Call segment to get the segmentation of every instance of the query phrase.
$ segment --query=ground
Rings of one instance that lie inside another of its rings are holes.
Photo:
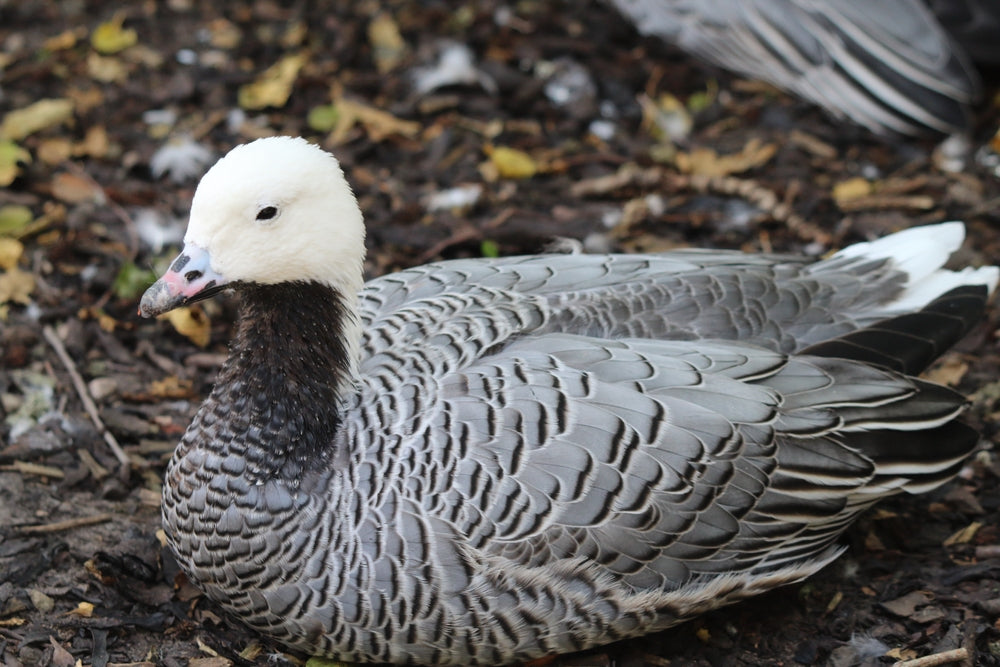
[[[653,250],[690,246],[816,254],[912,225],[955,218],[967,220],[970,238],[957,260],[980,265],[999,258],[997,154],[989,143],[1000,121],[995,105],[977,108],[969,145],[938,147],[938,139],[880,139],[769,88],[703,67],[664,45],[642,38],[603,4],[533,0],[518,2],[344,2],[120,3],[0,0],[0,205],[0,391],[4,416],[0,456],[0,660],[7,665],[89,664],[244,665],[301,661],[226,618],[183,580],[159,541],[158,497],[165,460],[213,380],[230,335],[232,303],[221,298],[170,322],[137,319],[137,296],[173,253],[198,175],[230,146],[275,132],[308,137],[337,152],[370,224],[367,269],[372,276],[435,258],[537,252],[562,238],[580,240],[587,250]],[[969,420],[984,430],[983,445],[956,481],[931,494],[883,503],[844,536],[845,556],[815,577],[657,635],[555,660],[554,665],[877,665],[965,648],[965,665],[1000,665],[1000,467],[997,463],[997,311],[983,323],[930,373],[970,394]],[[433,68],[441,52],[461,63],[457,42],[472,49],[469,66],[444,73]],[[442,193],[469,198],[440,205]]]

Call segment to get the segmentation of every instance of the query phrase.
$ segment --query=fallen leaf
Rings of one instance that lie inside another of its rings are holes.
[[[932,383],[953,386],[957,386],[969,369],[969,364],[964,361],[957,355],[949,355],[923,374],[924,378]]]
[[[115,296],[121,299],[130,300],[136,298],[143,292],[156,280],[157,276],[153,269],[142,268],[133,262],[126,262],[121,267],[113,282],[112,287]]]
[[[66,50],[74,47],[78,40],[78,29],[70,29],[47,39],[43,43],[43,48],[49,51],[55,51]]]
[[[777,150],[777,145],[772,143],[766,144],[755,138],[749,141],[739,153],[720,155],[715,150],[704,148],[698,148],[688,153],[678,152],[675,159],[678,169],[683,172],[691,174],[710,176],[724,176],[732,174],[741,173],[765,164],[773,157]]]
[[[406,44],[393,17],[388,12],[381,12],[368,24],[368,38],[373,50],[373,58],[379,73],[384,74],[397,67],[404,57],[406,52]]]
[[[106,199],[103,190],[90,179],[62,171],[54,176],[52,182],[52,193],[58,199],[67,203],[76,204],[88,202],[103,203]]]
[[[329,132],[336,126],[339,115],[339,113],[334,105],[320,105],[311,109],[308,114],[307,119],[307,123],[310,129],[319,132]]]
[[[104,83],[124,83],[128,77],[128,70],[125,64],[119,58],[111,56],[102,56],[97,53],[90,52],[87,58],[87,67],[89,76],[97,81]]]
[[[11,237],[0,236],[0,269],[8,270],[16,266],[23,253],[24,245],[19,241]]]
[[[8,205],[0,206],[0,235],[17,236],[22,232],[30,225],[34,218],[33,214],[30,208],[23,205],[12,204]]]
[[[74,152],[77,155],[84,155],[96,158],[102,158],[106,156],[109,150],[109,140],[106,128],[101,125],[96,125],[88,128],[84,140],[75,147]]]
[[[335,104],[337,115],[334,127],[329,136],[329,141],[334,145],[342,143],[346,139],[349,132],[355,125],[360,123],[365,129],[370,139],[375,142],[379,142],[392,135],[398,135],[406,137],[414,137],[420,130],[420,124],[414,121],[407,121],[400,119],[385,111],[349,99],[339,99]]]
[[[913,615],[918,607],[922,607],[928,605],[934,600],[934,596],[930,593],[925,591],[916,590],[893,600],[881,603],[881,606],[892,613],[902,617],[909,617]]]
[[[56,641],[54,637],[50,636],[50,644],[53,650],[49,664],[53,667],[73,667],[75,663],[72,654]]]
[[[170,322],[178,333],[182,334],[198,346],[203,348],[207,346],[210,341],[210,322],[203,310],[197,307],[183,307],[172,310],[165,316]]]
[[[150,394],[154,397],[160,399],[189,399],[194,397],[193,386],[191,380],[183,380],[175,376],[168,376],[162,380],[152,382],[150,386]]]
[[[73,145],[70,139],[63,137],[54,137],[52,138],[47,138],[39,142],[36,152],[39,159],[44,163],[51,166],[62,164],[68,160],[73,154]]]
[[[30,295],[35,286],[35,280],[33,275],[16,267],[14,267],[0,274],[0,303],[9,301],[26,305],[30,302]]]
[[[10,186],[19,174],[21,169],[20,163],[31,163],[31,154],[25,149],[14,142],[8,140],[0,141],[0,187]]]
[[[105,55],[115,54],[137,43],[138,36],[135,30],[123,28],[124,14],[116,14],[112,19],[96,27],[91,35],[91,44],[98,53]]]
[[[943,543],[944,546],[951,546],[959,544],[967,544],[974,538],[976,534],[983,525],[981,522],[973,522],[949,536]]]
[[[94,610],[94,604],[87,602],[79,602],[76,608],[67,613],[85,618],[91,618]]]
[[[524,179],[532,177],[537,173],[538,167],[534,159],[524,151],[504,146],[493,147],[488,145],[485,150],[489,156],[491,162],[495,167],[500,177],[511,179]]]
[[[223,49],[232,49],[239,45],[242,39],[242,32],[238,26],[224,18],[219,18],[211,21],[207,24],[207,29],[209,33],[209,42],[214,48]]]
[[[41,130],[67,122],[72,119],[73,109],[73,103],[69,99],[59,98],[40,100],[26,107],[7,113],[0,127],[0,139],[17,141]]]
[[[285,105],[291,94],[293,86],[299,72],[307,60],[307,53],[302,51],[284,57],[259,75],[254,82],[241,86],[238,92],[238,103],[241,108],[251,110],[262,109],[268,107],[281,107]]]
[[[832,195],[835,201],[839,203],[867,196],[873,193],[873,186],[867,179],[860,177],[855,177],[836,184],[833,188]]]

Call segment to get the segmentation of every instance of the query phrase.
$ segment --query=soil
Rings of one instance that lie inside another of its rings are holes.
[[[368,216],[370,276],[437,258],[537,252],[570,238],[590,250],[640,251],[689,246],[816,254],[912,225],[955,218],[967,221],[970,239],[956,261],[983,265],[999,258],[997,106],[978,107],[967,146],[939,145],[937,139],[878,138],[773,89],[707,68],[656,41],[644,39],[604,4],[549,0],[462,2],[152,2],[0,1],[0,137],[0,179],[6,150],[23,149],[17,174],[0,193],[0,235],[20,239],[0,278],[0,392],[3,396],[0,459],[0,660],[6,665],[232,665],[299,663],[305,659],[250,633],[199,596],[161,547],[158,499],[165,462],[224,358],[233,315],[231,301],[216,298],[182,322],[139,320],[137,296],[173,254],[198,175],[230,147],[264,134],[308,136],[338,154]],[[1000,392],[995,309],[984,322],[929,373],[970,395],[969,420],[983,429],[983,444],[957,480],[932,493],[885,502],[847,532],[843,557],[815,577],[652,636],[553,660],[552,665],[877,665],[964,648],[966,657],[952,664],[1000,665],[1000,469],[996,453]],[[430,68],[450,42],[471,48],[474,68],[425,93],[416,91],[420,68]],[[23,133],[6,124],[12,113],[42,100],[69,100],[72,108]],[[479,196],[470,204],[432,209],[430,197],[460,186]],[[93,420],[82,397],[93,399]]]

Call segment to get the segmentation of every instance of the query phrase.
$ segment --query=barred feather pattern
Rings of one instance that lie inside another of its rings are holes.
[[[974,34],[997,21],[994,3],[978,0],[930,2],[926,0],[885,0],[874,2],[792,0],[610,0],[613,5],[643,34],[656,36],[711,63],[777,85],[819,105],[838,118],[851,120],[878,133],[918,134],[929,130],[951,134],[967,128],[968,106],[976,100],[980,91],[979,78],[962,46],[986,42]],[[934,14],[936,10],[959,37],[953,40]]]
[[[303,650],[349,661],[425,664],[502,664],[566,652],[665,628],[704,611],[806,577],[840,554],[835,539],[857,514],[885,495],[930,489],[949,478],[971,447],[969,435],[954,421],[964,401],[953,393],[875,366],[794,352],[891,315],[907,277],[884,258],[842,256],[814,264],[795,259],[693,251],[654,256],[552,256],[438,263],[375,279],[361,291],[357,315],[364,331],[354,393],[337,395],[344,366],[336,344],[352,303],[327,285],[244,289],[241,324],[229,361],[168,467],[163,519],[179,562],[206,594],[256,630]],[[933,447],[912,433],[933,433]]]

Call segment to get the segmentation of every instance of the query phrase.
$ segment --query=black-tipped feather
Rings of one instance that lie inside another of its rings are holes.
[[[916,313],[910,313],[882,320],[870,326],[834,339],[813,345],[802,350],[802,354],[856,360],[878,365],[909,375],[918,375],[943,353],[965,336],[975,323],[981,319],[988,299],[988,289],[981,285],[967,285],[955,288],[943,294]]]

